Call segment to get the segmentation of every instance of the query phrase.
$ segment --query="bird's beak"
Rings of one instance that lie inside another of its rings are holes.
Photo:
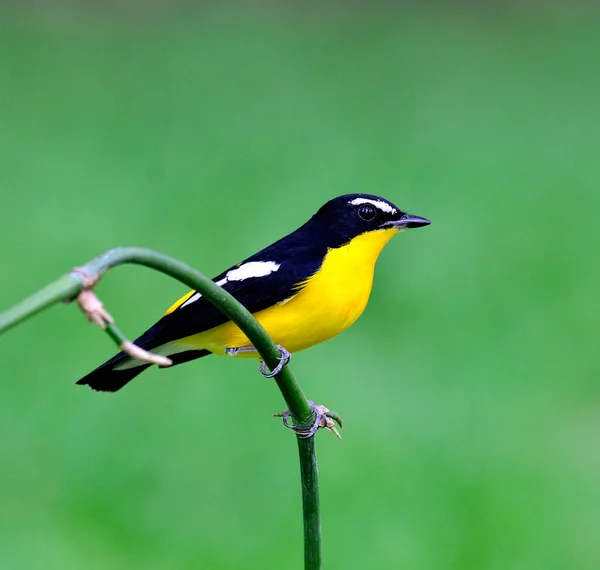
[[[417,228],[429,225],[431,222],[427,219],[419,216],[406,214],[399,219],[393,222],[393,226],[400,229],[404,229]]]

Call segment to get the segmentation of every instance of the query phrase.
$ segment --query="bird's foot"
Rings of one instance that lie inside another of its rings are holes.
[[[274,414],[274,417],[282,417],[284,426],[292,430],[301,438],[311,438],[319,429],[323,428],[333,433],[340,439],[343,439],[335,426],[335,421],[342,429],[342,419],[337,413],[330,410],[322,405],[317,405],[309,399],[309,403],[312,409],[312,414],[315,418],[312,426],[308,428],[301,428],[289,423],[288,420],[291,414],[289,410],[279,413]]]
[[[277,375],[282,370],[284,366],[288,364],[292,357],[292,354],[288,351],[281,345],[278,344],[277,347],[280,352],[279,362],[275,368],[270,372],[266,372],[266,365],[264,361],[260,364],[259,370],[265,378],[271,378]]]
[[[292,354],[281,345],[277,345],[280,352],[279,362],[272,372],[266,372],[266,365],[264,361],[260,363],[260,372],[267,378],[271,378],[277,375],[283,368],[291,360]],[[239,354],[253,352],[259,354],[255,347],[251,346],[241,346],[243,347],[229,348],[225,348],[225,355],[234,357]]]

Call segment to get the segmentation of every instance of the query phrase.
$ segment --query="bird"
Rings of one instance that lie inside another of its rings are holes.
[[[281,365],[286,364],[292,354],[326,341],[351,326],[365,310],[371,291],[375,265],[379,254],[392,237],[406,229],[422,227],[431,224],[428,219],[405,212],[384,198],[368,194],[356,193],[339,196],[328,201],[302,226],[277,241],[219,274],[212,280],[233,296],[252,313],[282,351]],[[169,307],[163,317],[133,342],[140,348],[166,356],[176,365],[212,354],[260,358],[242,331],[197,291],[190,291]],[[151,365],[121,352],[79,380],[76,384],[87,385],[95,391],[116,392]]]

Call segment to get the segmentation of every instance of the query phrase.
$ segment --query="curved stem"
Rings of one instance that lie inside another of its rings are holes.
[[[80,273],[84,273],[91,278],[101,275],[111,267],[127,263],[139,264],[157,270],[178,280],[193,289],[198,291],[209,301],[235,322],[246,335],[269,367],[273,369],[278,364],[280,352],[261,325],[254,318],[237,300],[207,277],[183,262],[147,249],[134,247],[114,248],[93,259],[73,272],[60,278],[37,293],[0,315],[0,332],[5,330],[54,303],[71,298],[82,288]],[[312,411],[300,387],[288,366],[285,366],[275,379],[297,425],[309,425]]]
[[[242,330],[272,371],[279,362],[280,351],[264,329],[246,308],[241,305],[236,299],[208,278],[185,263],[151,250],[134,247],[122,247],[110,250],[68,274],[61,277],[41,290],[4,312],[0,314],[0,333],[55,303],[73,298],[83,289],[83,274],[92,279],[99,277],[111,267],[127,263],[143,265],[166,274],[199,292],[210,302],[218,308]],[[307,439],[298,438],[302,484],[305,543],[305,570],[316,570],[320,568],[321,550],[317,466],[314,437]],[[303,427],[312,425],[313,411],[289,367],[285,366],[274,378],[289,409],[296,426]]]

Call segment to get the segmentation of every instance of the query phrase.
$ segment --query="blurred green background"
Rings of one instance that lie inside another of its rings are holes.
[[[134,2],[123,5],[29,2],[0,10],[0,153],[2,309],[112,245],[142,245],[173,255],[213,275],[301,224],[328,198],[347,192],[379,193],[434,224],[396,238],[381,255],[369,308],[353,328],[328,343],[296,356],[292,366],[309,397],[339,411],[345,419],[344,441],[319,433],[325,567],[437,570],[599,569],[600,565],[600,403],[598,343],[600,126],[599,19],[588,9],[538,3],[525,8],[421,7],[417,4],[315,6],[299,9],[287,4],[258,3],[249,8]],[[72,384],[115,351],[107,338],[87,323],[73,306],[58,306],[0,337],[0,569],[298,569],[303,567],[299,479],[295,440],[270,414],[284,407],[278,390],[258,374],[254,362],[211,358],[166,371],[151,370],[116,395],[97,394]],[[129,267],[113,271],[98,291],[125,331],[134,336],[153,322],[186,288],[146,269]]]

